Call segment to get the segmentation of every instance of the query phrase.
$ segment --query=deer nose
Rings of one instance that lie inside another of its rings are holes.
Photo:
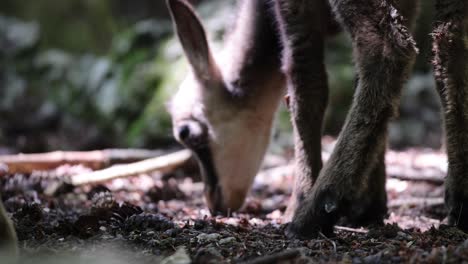
[[[207,130],[205,126],[199,122],[198,121],[190,120],[186,120],[188,121],[180,122],[174,129],[174,135],[178,141],[187,145],[189,145],[192,143],[204,140],[206,137]]]
[[[190,129],[189,125],[185,124],[177,128],[177,135],[180,141],[181,140],[183,142],[187,140],[190,136]]]

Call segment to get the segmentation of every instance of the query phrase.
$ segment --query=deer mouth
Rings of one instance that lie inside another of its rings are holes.
[[[207,203],[208,206],[212,215],[226,215],[227,211],[224,205],[222,192],[221,188],[219,184],[219,180],[218,176],[213,160],[212,153],[208,146],[203,146],[205,147],[200,147],[193,150],[198,161],[203,180],[205,184],[205,190],[204,190]]]

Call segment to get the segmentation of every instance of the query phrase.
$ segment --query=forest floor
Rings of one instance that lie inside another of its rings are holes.
[[[170,173],[153,173],[118,179],[96,185],[87,185],[62,190],[54,195],[45,195],[48,186],[65,175],[90,170],[82,166],[63,165],[56,169],[28,174],[4,174],[0,180],[0,187],[7,210],[11,213],[20,241],[21,263],[128,263],[296,263],[422,263],[458,263],[468,260],[468,235],[454,228],[448,227],[443,224],[446,211],[443,204],[443,176],[446,169],[446,158],[443,153],[432,150],[413,149],[402,152],[388,151],[387,158],[389,216],[384,227],[353,228],[337,227],[334,236],[305,240],[289,240],[284,235],[284,226],[281,219],[289,198],[292,182],[291,160],[283,156],[267,156],[264,167],[256,180],[243,209],[229,217],[211,217],[203,201],[202,195],[203,185],[199,180],[198,170],[186,166]],[[330,140],[324,139],[325,159],[333,144]]]

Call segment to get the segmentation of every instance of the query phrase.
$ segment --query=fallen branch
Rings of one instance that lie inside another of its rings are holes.
[[[99,183],[113,179],[132,176],[155,171],[166,172],[173,170],[188,161],[193,156],[189,150],[182,150],[177,152],[166,155],[145,160],[133,163],[121,165],[116,165],[106,169],[83,174],[74,175],[69,178],[69,184],[76,186],[93,183]]]
[[[296,249],[292,249],[294,250],[288,250],[286,251],[273,254],[259,257],[250,261],[244,263],[249,264],[265,264],[280,263],[284,263],[287,261],[292,261],[300,257],[301,256],[301,252]]]
[[[405,181],[422,182],[428,182],[436,185],[440,185],[444,183],[446,172],[447,171],[438,167],[426,166],[428,164],[416,164],[405,162],[399,162],[394,156],[402,153],[388,150],[387,155],[391,156],[391,160],[386,162],[386,170],[388,177]],[[255,180],[257,184],[273,185],[278,188],[285,185],[284,182],[287,177],[294,174],[294,166],[293,162],[288,164],[283,164],[274,167],[270,167],[260,171]],[[322,152],[322,156],[324,157],[324,162],[328,161],[329,152]],[[445,155],[440,155],[442,160]],[[414,154],[410,156],[418,156]]]
[[[65,164],[76,165],[80,164],[95,170],[107,167],[113,164],[133,162],[158,156],[162,154],[162,152],[158,151],[134,149],[109,149],[107,150],[85,151],[75,151],[71,152],[63,151],[58,151],[46,153],[32,154],[28,154],[6,155],[0,156],[0,164],[5,164],[8,169],[8,174],[23,173],[27,174],[39,170],[51,170]]]
[[[443,184],[445,177],[446,173],[442,171],[432,168],[424,168],[418,169],[392,165],[387,166],[387,171],[388,177],[405,181],[423,181],[428,182],[439,185]]]
[[[444,203],[444,198],[440,197],[435,197],[437,198],[404,198],[390,201],[388,204],[389,207],[397,207],[408,206],[406,207],[413,206],[420,206],[429,207],[443,205]]]
[[[426,182],[431,183],[437,185],[441,185],[444,183],[444,179],[442,175],[438,176],[434,175],[433,177],[428,176],[414,175],[416,174],[410,175],[412,174],[407,175],[397,174],[389,174],[388,177],[391,178],[400,180],[405,181],[422,182]]]

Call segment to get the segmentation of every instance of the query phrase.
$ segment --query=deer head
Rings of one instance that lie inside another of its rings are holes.
[[[257,77],[249,78],[242,77],[239,55],[241,47],[233,48],[217,61],[210,48],[204,28],[191,6],[183,0],[167,0],[177,34],[191,68],[192,69],[169,104],[173,123],[173,132],[176,139],[185,146],[193,151],[199,162],[205,186],[205,198],[211,213],[227,213],[240,208],[259,168],[268,145],[275,110],[281,96],[284,79],[281,73],[270,77],[259,73]],[[259,89],[258,86],[267,86],[272,88]]]

